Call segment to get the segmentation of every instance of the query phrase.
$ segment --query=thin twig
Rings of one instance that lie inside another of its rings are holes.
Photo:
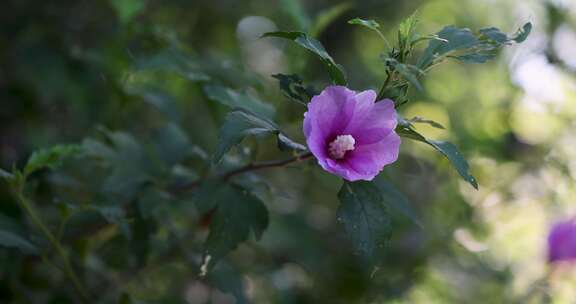
[[[225,181],[228,180],[234,176],[248,172],[267,168],[280,167],[296,162],[304,160],[312,157],[312,153],[308,152],[287,159],[270,161],[263,162],[257,163],[251,163],[223,174],[220,178]],[[198,180],[175,188],[174,187],[173,192],[179,193],[186,192],[193,190],[201,184],[202,180]]]
[[[383,94],[384,94],[387,87],[394,73],[394,71],[388,73],[384,83],[383,84],[379,92],[377,97],[377,101],[382,99],[384,97]]]
[[[83,302],[90,302],[90,298],[89,294],[80,281],[70,262],[70,261],[64,249],[58,239],[54,236],[41,219],[32,202],[24,196],[21,189],[16,189],[15,195],[20,205],[28,215],[31,220],[44,235],[55,249],[56,254],[60,256],[63,264],[63,270],[64,272],[72,282],[74,287],[78,293]]]
[[[245,166],[229,172],[223,175],[222,179],[227,180],[236,175],[251,171],[260,170],[260,169],[276,167],[281,167],[286,165],[292,163],[304,160],[311,157],[313,155],[308,152],[288,159],[271,161],[258,163],[252,163]]]

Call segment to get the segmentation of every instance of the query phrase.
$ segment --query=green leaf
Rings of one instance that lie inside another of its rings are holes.
[[[382,174],[374,178],[373,182],[379,189],[382,196],[384,202],[400,212],[408,218],[414,223],[421,228],[423,228],[423,224],[419,217],[416,213],[412,206],[413,205],[407,197],[401,192],[391,183],[385,180]]]
[[[418,23],[417,12],[415,12],[400,23],[398,30],[398,38],[399,46],[400,50],[404,50],[408,47],[412,46],[414,41],[417,39],[416,36],[415,31],[417,23]]]
[[[489,39],[494,41],[498,43],[504,43],[508,41],[508,38],[506,34],[502,32],[497,28],[493,27],[488,28],[480,29],[479,32],[481,36],[483,35]]]
[[[297,75],[293,74],[293,75],[276,74],[271,76],[278,80],[280,89],[283,93],[285,95],[291,99],[305,106],[309,103],[311,99],[316,93],[314,89],[310,86],[306,87],[304,85],[301,78]]]
[[[306,148],[302,145],[294,142],[281,133],[277,125],[273,122],[249,112],[240,110],[231,112],[226,116],[225,121],[220,130],[217,147],[213,157],[213,163],[218,163],[221,159],[232,147],[238,145],[246,136],[259,136],[269,134],[274,134],[278,136],[278,144],[281,149],[286,150],[294,150],[299,151]]]
[[[313,37],[317,37],[333,22],[339,17],[343,15],[344,13],[352,8],[353,4],[348,2],[344,2],[336,5],[330,8],[319,13],[315,21],[310,30],[310,35]]]
[[[102,191],[108,194],[114,195],[116,200],[124,202],[130,201],[137,192],[142,184],[150,180],[153,174],[149,171],[151,167],[151,162],[142,145],[130,134],[123,132],[113,132],[105,131],[108,140],[111,144],[112,152],[104,158],[104,162],[111,171],[102,185]]]
[[[37,150],[32,154],[27,163],[24,170],[24,174],[28,175],[38,170],[43,168],[47,168],[54,169],[61,166],[64,160],[80,153],[82,149],[79,145],[69,144],[71,145],[57,145],[49,148]]]
[[[321,43],[315,39],[302,32],[295,32],[279,31],[277,32],[269,32],[262,35],[262,37],[273,37],[287,39],[293,41],[317,55],[326,66],[328,70],[331,79],[334,84],[345,86],[347,83],[345,73],[342,66],[336,63],[333,59],[327,52]]]
[[[85,138],[82,143],[82,148],[84,156],[98,159],[107,161],[111,159],[115,156],[115,151],[102,142],[92,138]]]
[[[529,22],[525,24],[524,23],[523,27],[518,30],[515,34],[512,39],[513,40],[517,43],[520,43],[526,40],[530,33],[532,29],[532,24]]]
[[[447,40],[448,42],[437,40],[431,40],[417,64],[418,67],[424,70],[432,64],[434,60],[452,51],[466,49],[477,45],[479,42],[477,38],[469,29],[463,28],[458,28],[454,26],[447,26],[437,33],[438,38]]]
[[[368,20],[357,18],[353,19],[348,21],[349,24],[357,25],[360,25],[368,28],[376,32],[383,41],[384,41],[387,48],[391,48],[390,44],[383,34],[379,29],[380,26],[376,21],[372,20]]]
[[[456,146],[449,142],[432,140],[428,140],[427,142],[449,159],[452,164],[456,169],[462,178],[469,183],[476,189],[478,189],[478,185],[475,177],[470,174],[469,170],[469,166],[466,160],[463,156],[458,150]]]
[[[340,201],[340,205],[337,211],[337,215],[338,221],[342,223],[347,233],[351,239],[353,246],[356,252],[373,264],[378,264],[385,253],[391,230],[391,220],[387,208],[383,203],[383,199],[379,190],[372,182],[345,182],[339,192],[338,197]]]
[[[245,289],[244,282],[242,275],[235,269],[227,263],[222,262],[217,264],[207,276],[207,280],[210,284],[210,285],[215,287],[219,290],[225,293],[229,293],[233,295],[236,300],[236,304],[244,304],[249,303],[245,293]]]
[[[91,205],[91,207],[103,217],[107,222],[112,224],[117,225],[121,233],[128,239],[132,239],[132,232],[130,228],[130,222],[123,207],[116,205]]]
[[[307,147],[299,143],[295,142],[280,132],[278,135],[278,146],[280,150],[285,151],[298,151],[302,152],[303,151],[307,151]]]
[[[266,103],[251,95],[245,92],[240,93],[220,85],[209,84],[204,86],[204,92],[209,99],[216,101],[233,109],[238,108],[244,109],[269,118],[273,117],[275,113],[275,109],[273,105]]]
[[[448,142],[432,140],[426,138],[414,130],[411,126],[399,123],[396,129],[397,135],[426,143],[430,145],[447,158],[463,179],[473,186],[476,189],[478,189],[478,184],[474,176],[470,172],[469,166],[466,160],[454,145]]]
[[[412,123],[422,123],[427,124],[433,127],[440,129],[445,129],[445,127],[441,124],[432,120],[421,118],[423,117],[416,116],[408,120],[407,121],[407,122]]]
[[[115,10],[119,20],[123,23],[127,23],[131,20],[142,11],[145,5],[145,1],[141,0],[111,0],[111,5]]]
[[[379,29],[380,25],[374,20],[367,20],[359,18],[355,18],[348,21],[348,24],[359,25],[366,27],[379,33],[380,35],[381,33]]]
[[[147,70],[156,71],[166,71],[173,72],[191,81],[206,81],[211,80],[209,76],[200,70],[200,69],[196,63],[188,54],[173,48],[168,48],[149,56],[144,56],[137,59],[134,68],[137,71]]]
[[[245,189],[235,186],[227,184],[220,184],[216,186],[212,183],[210,190],[202,196],[202,201],[197,201],[197,204],[201,204],[198,210],[207,210],[206,206],[214,206],[215,210],[210,223],[210,232],[205,244],[207,268],[209,269],[214,265],[223,257],[233,250],[242,242],[246,241],[252,232],[256,239],[260,239],[262,234],[269,224],[268,212],[264,204],[255,196]]]
[[[438,38],[443,40],[431,40],[423,55],[419,60],[417,65],[422,69],[430,67],[436,59],[445,56],[469,63],[483,63],[494,58],[497,50],[514,42],[519,43],[524,41],[530,33],[532,27],[531,23],[527,23],[511,37],[494,27],[486,28],[479,30],[477,34],[472,33],[469,29],[447,26],[441,31],[437,33]]]
[[[400,63],[396,60],[392,58],[387,58],[383,60],[401,75],[408,81],[418,89],[418,90],[423,91],[423,88],[418,79],[418,76],[425,73],[417,67],[413,65]]]
[[[38,247],[18,234],[8,231],[0,230],[0,246],[5,247],[19,249],[22,253],[27,254],[38,255],[39,251]]]
[[[495,58],[496,55],[492,53],[471,53],[473,54],[469,54],[454,56],[448,56],[449,58],[453,58],[466,63],[484,63]]]
[[[187,135],[177,124],[169,123],[155,131],[154,137],[154,141],[157,153],[164,163],[169,168],[182,161],[188,156],[192,155],[193,151],[193,148]]]
[[[218,163],[226,152],[228,152],[232,147],[238,145],[246,136],[254,136],[266,134],[275,133],[278,129],[274,123],[245,111],[237,110],[227,114],[225,121],[220,130],[217,147],[213,157],[213,162]]]

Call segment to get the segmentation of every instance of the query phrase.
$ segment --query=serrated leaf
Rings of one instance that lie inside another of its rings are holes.
[[[437,40],[431,40],[428,45],[423,54],[418,61],[417,66],[422,69],[425,69],[430,66],[435,59],[444,55],[452,51],[466,49],[474,46],[479,42],[475,35],[468,29],[464,28],[458,28],[454,26],[447,26],[437,33],[438,38],[447,40],[449,42],[445,42]]]
[[[408,218],[414,223],[421,228],[423,228],[423,224],[419,217],[412,206],[413,205],[409,199],[391,183],[385,180],[383,176],[379,175],[372,181],[379,189],[381,193],[383,200],[387,205],[391,206],[400,212]]]
[[[207,280],[210,284],[210,285],[215,287],[219,290],[225,293],[229,293],[233,295],[236,300],[236,304],[244,304],[248,303],[245,291],[244,281],[241,274],[228,263],[220,262],[210,271],[207,276]]]
[[[304,146],[296,143],[288,138],[281,132],[276,124],[269,120],[246,111],[238,110],[231,112],[226,116],[225,121],[220,130],[218,142],[213,158],[213,163],[218,163],[226,152],[227,153],[232,147],[238,145],[246,136],[259,136],[269,134],[274,134],[278,136],[279,145],[282,149],[301,150]]]
[[[309,103],[312,97],[317,94],[311,86],[305,87],[303,83],[301,78],[297,75],[294,74],[292,75],[276,74],[271,76],[277,79],[280,89],[283,93],[285,95],[291,99],[305,106]]]
[[[302,32],[297,32],[280,31],[276,32],[269,32],[262,35],[262,37],[273,37],[287,39],[293,41],[317,55],[326,66],[333,84],[346,86],[347,82],[345,73],[342,66],[336,63],[332,57],[327,52],[321,43],[315,39]]]
[[[459,28],[449,25],[436,34],[441,39],[446,40],[446,42],[435,40],[430,41],[428,46],[423,55],[419,60],[417,65],[421,68],[425,69],[432,65],[433,61],[443,56],[447,56],[464,62],[473,63],[483,63],[495,57],[495,52],[499,49],[513,42],[519,43],[524,41],[530,33],[532,27],[531,23],[526,23],[523,27],[516,32],[516,34],[510,37],[497,28],[493,27],[481,29],[477,34],[472,33],[469,29],[463,28]]]
[[[337,215],[338,221],[342,223],[351,240],[353,247],[358,254],[373,264],[378,264],[381,259],[384,255],[386,250],[391,231],[391,220],[387,208],[383,203],[383,199],[379,190],[373,183],[361,181],[352,183],[348,182],[344,183],[338,194],[340,205],[337,211]]]
[[[415,39],[415,29],[418,22],[417,16],[417,12],[414,12],[412,15],[402,21],[399,26],[398,31],[398,35],[399,47],[402,51],[408,46],[412,46]]]
[[[47,168],[54,169],[62,165],[63,161],[67,158],[71,157],[78,154],[82,151],[81,147],[78,145],[58,145],[49,148],[37,150],[32,154],[27,163],[24,170],[24,174],[28,175],[38,170],[43,168]]]
[[[8,231],[0,230],[0,246],[10,248],[14,248],[19,250],[25,254],[31,254],[35,255],[39,253],[38,247],[27,240],[23,237],[15,233]]]
[[[240,244],[248,239],[251,233],[259,240],[262,234],[268,225],[268,212],[264,204],[255,196],[245,189],[227,184],[220,184],[216,186],[212,184],[208,192],[203,195],[201,199],[204,200],[196,203],[201,205],[200,209],[206,210],[206,206],[214,206],[215,210],[212,216],[209,228],[210,232],[205,244],[205,255],[209,262],[207,269],[213,267],[217,262]]]
[[[275,113],[275,109],[273,105],[263,102],[256,97],[244,92],[238,92],[220,85],[209,84],[204,86],[204,92],[209,99],[216,101],[233,109],[238,108],[244,109],[264,116],[269,118],[273,117]]]
[[[446,157],[462,178],[470,184],[476,189],[478,189],[478,184],[474,176],[470,172],[469,165],[464,157],[452,143],[427,139],[412,128],[403,124],[399,124],[396,129],[397,135],[426,143],[430,145]]]
[[[329,25],[333,22],[344,13],[352,8],[352,3],[344,2],[345,3],[340,3],[330,8],[319,13],[315,21],[310,30],[310,35],[313,37],[318,37],[327,27]]]

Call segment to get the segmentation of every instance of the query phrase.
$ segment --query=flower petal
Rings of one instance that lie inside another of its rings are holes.
[[[399,147],[401,142],[400,137],[393,131],[388,133],[388,135],[380,141],[367,145],[358,146],[354,151],[352,151],[346,161],[349,167],[356,172],[364,177],[363,179],[370,180],[374,178],[383,168],[383,167],[396,161],[398,157]]]
[[[312,128],[317,127],[323,136],[328,137],[334,136],[339,134],[344,130],[351,120],[354,113],[354,109],[356,105],[355,100],[355,92],[342,86],[329,86],[319,95],[313,97],[308,106],[308,111],[306,115],[315,125],[310,125],[305,128]]]
[[[397,122],[396,114],[393,101],[388,98],[374,104],[375,95],[374,91],[365,91],[355,96],[358,104],[352,120],[348,125],[344,133],[352,135],[357,141],[358,145],[369,145],[381,140],[387,136],[391,131],[395,129]]]
[[[573,219],[569,221],[558,223],[552,229],[548,237],[548,257],[550,262],[569,260],[576,260],[576,223]]]

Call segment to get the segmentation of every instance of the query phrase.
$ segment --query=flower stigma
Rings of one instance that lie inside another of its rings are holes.
[[[329,154],[332,159],[343,159],[347,151],[353,151],[355,147],[354,148],[356,141],[352,135],[338,135],[336,139],[329,144]]]

